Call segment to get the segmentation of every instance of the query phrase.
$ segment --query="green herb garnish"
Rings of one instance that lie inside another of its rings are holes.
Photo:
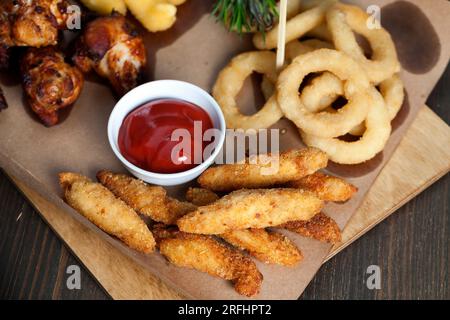
[[[275,0],[216,0],[212,14],[216,16],[217,20],[224,24],[228,30],[237,32],[239,34],[255,30],[263,33],[267,30],[273,27],[274,22],[277,20],[279,14]]]

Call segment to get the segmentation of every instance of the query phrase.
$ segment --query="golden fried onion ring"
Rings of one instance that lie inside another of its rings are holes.
[[[300,98],[306,109],[312,112],[319,112],[325,110],[332,105],[333,102],[340,96],[344,95],[344,86],[341,80],[333,74],[329,72],[324,72],[323,74],[313,79],[310,84],[303,89]]]
[[[313,51],[317,49],[326,48],[332,49],[334,47],[331,43],[323,41],[316,39],[310,39],[299,42],[301,41],[296,40],[289,42],[286,46],[286,63],[290,64],[293,59],[298,56],[305,53]],[[274,85],[276,83],[271,82],[267,76],[263,76],[261,84],[261,88],[263,95],[267,101],[273,94],[275,90]]]
[[[398,74],[394,74],[392,77],[382,82],[379,86],[380,91],[385,101],[387,108],[390,121],[394,119],[400,110],[403,104],[405,96],[404,87],[403,82]]]
[[[368,29],[367,22],[370,16],[358,7],[338,3],[329,9],[326,15],[328,26],[331,32],[334,44],[337,49],[349,55],[361,64],[363,68],[368,74],[370,79],[373,83],[377,84],[389,78],[395,73],[400,72],[400,65],[397,55],[395,46],[389,33],[384,28],[378,28]],[[370,44],[373,52],[371,59],[366,58],[361,48],[358,44],[355,37],[354,32],[360,34],[366,38]]]
[[[330,49],[334,49],[333,45],[328,42],[316,39],[309,39],[301,41],[296,40],[292,41],[287,44],[285,49],[287,62],[289,63],[295,58],[300,55],[319,49],[327,48]]]
[[[261,90],[266,101],[270,99],[271,98],[275,91],[275,85],[268,77],[264,76],[263,76],[261,84]]]
[[[330,106],[337,98],[343,94],[343,86],[342,81],[331,73],[324,73],[324,74],[312,80],[311,84],[305,87],[301,94],[301,99],[307,109],[313,112],[319,112],[324,110],[328,112],[337,112]],[[384,81],[379,85],[379,89],[384,99],[390,121],[392,121],[396,116],[403,104],[404,98],[404,86],[399,74],[395,74],[390,78]],[[355,136],[360,136],[364,133],[365,129],[364,123],[362,123],[352,129],[349,133]]]
[[[328,8],[337,1],[335,0],[323,0],[320,4],[310,9],[300,13],[286,22],[286,43],[299,38],[320,25],[325,21],[325,15]],[[253,37],[253,43],[255,47],[261,50],[264,49],[272,49],[277,47],[278,33],[278,25],[264,35],[261,33],[256,33]]]
[[[254,129],[260,129],[269,127],[282,118],[283,114],[278,105],[275,95],[269,98],[261,110],[250,116],[243,115],[238,109],[236,101],[236,97],[241,89],[246,78],[254,71],[265,75],[271,82],[275,83],[277,77],[275,61],[276,57],[275,53],[268,51],[253,51],[240,54],[233,59],[220,73],[213,88],[213,95],[223,111],[226,121],[227,127],[231,128]]]
[[[285,116],[295,123],[298,127],[308,134],[326,138],[338,137],[346,134],[355,126],[362,122],[367,116],[369,109],[369,105],[367,102],[370,98],[368,91],[370,87],[370,83],[364,70],[348,56],[338,51],[327,49],[320,49],[296,57],[290,65],[280,73],[277,83],[277,100]],[[349,102],[335,113],[322,112],[318,113],[314,113],[308,110],[302,102],[298,94],[298,88],[307,74],[318,72],[329,71],[344,82],[344,95]]]
[[[383,150],[390,136],[391,128],[389,116],[383,99],[380,93],[373,87],[370,90],[370,100],[366,101],[371,105],[365,124],[366,129],[362,137],[357,142],[348,142],[335,138],[322,138],[306,134],[300,130],[303,140],[306,145],[318,148],[327,153],[330,159],[334,162],[341,164],[358,164],[370,160],[378,153]]]
[[[398,74],[395,74],[390,78],[384,81],[379,85],[379,89],[384,99],[390,121],[394,119],[400,110],[403,104],[404,98],[404,88],[403,83]],[[360,136],[364,133],[365,129],[364,123],[361,124],[352,129],[349,133],[355,136]]]

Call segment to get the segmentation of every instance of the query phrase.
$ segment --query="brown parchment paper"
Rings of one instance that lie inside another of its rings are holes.
[[[107,139],[106,128],[109,115],[116,101],[107,85],[96,79],[87,82],[80,98],[65,121],[56,127],[46,128],[38,122],[25,104],[16,71],[1,74],[0,82],[10,106],[0,113],[0,166],[34,189],[115,246],[188,297],[200,299],[243,299],[234,290],[230,283],[196,271],[172,266],[159,254],[144,255],[136,252],[101,231],[63,202],[57,180],[57,173],[66,170],[80,172],[94,178],[97,171],[104,168],[119,171],[124,170],[110,149]],[[407,98],[400,114],[394,121],[392,137],[383,153],[364,165],[352,166],[330,165],[327,170],[349,180],[359,188],[358,196],[344,204],[328,204],[325,210],[343,228],[361,202],[376,177],[393,152],[399,141],[421,107],[448,63],[450,56],[450,4],[445,0],[420,1],[362,0],[353,2],[365,7],[375,4],[382,7],[381,22],[393,34],[403,67],[402,75],[407,91]],[[210,91],[219,70],[236,54],[253,48],[249,37],[240,38],[227,32],[208,15],[212,2],[203,0],[190,0],[179,8],[178,21],[172,30],[162,33],[146,35],[149,61],[148,80],[159,79],[177,79],[192,82]],[[330,249],[330,245],[282,231],[298,244],[304,255],[304,261],[294,269],[255,262],[265,277],[259,299],[297,299],[319,268]],[[298,133],[294,126],[286,120],[282,120],[273,127],[288,129],[281,139],[282,149],[302,146]],[[253,92],[244,90],[241,96],[242,100],[253,101]],[[173,194],[181,195],[185,186],[170,189]]]

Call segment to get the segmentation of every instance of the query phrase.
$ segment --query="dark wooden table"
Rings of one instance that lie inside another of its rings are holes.
[[[444,177],[323,266],[302,296],[303,299],[450,299],[449,271],[450,245],[450,175]],[[0,172],[0,299],[111,299],[108,295],[82,265],[62,243],[4,174]],[[445,74],[430,97],[428,104],[446,123],[450,122],[450,67]],[[66,268],[71,265],[78,265],[81,269],[81,290],[69,290],[66,285],[67,277]],[[371,265],[378,265],[381,271],[381,289],[369,290],[366,284],[367,268]]]

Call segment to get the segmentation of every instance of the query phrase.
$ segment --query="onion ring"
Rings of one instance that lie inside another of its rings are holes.
[[[394,74],[392,77],[380,83],[379,88],[382,95],[385,100],[390,120],[392,121],[396,116],[400,110],[403,104],[405,96],[404,87],[403,83],[399,75],[400,74]]]
[[[267,102],[271,97],[272,97],[275,92],[275,87],[274,83],[268,78],[269,77],[263,76],[261,84],[261,90],[264,97]]]
[[[282,71],[278,78],[277,85],[277,97],[278,103],[284,114],[287,118],[294,122],[297,126],[308,134],[326,138],[337,137],[345,134],[365,119],[369,111],[369,105],[366,100],[371,98],[367,90],[370,88],[370,83],[365,72],[353,59],[342,53],[334,50],[326,49],[320,49],[296,57],[290,65]],[[317,113],[313,113],[306,109],[298,94],[298,89],[305,76],[310,73],[328,71],[335,75],[344,82],[344,95],[347,99],[348,103],[334,114],[325,112]]]
[[[301,4],[303,0],[291,0],[287,1],[287,19],[289,19],[297,15],[301,10]]]
[[[318,112],[322,111],[335,112],[337,111],[330,106],[338,97],[343,95],[343,84],[337,77],[330,73],[324,73],[324,74],[312,80],[311,84],[304,88],[300,96],[303,103],[308,110],[312,112]],[[404,98],[404,86],[399,74],[395,74],[390,78],[382,82],[379,86],[379,90],[384,99],[388,114],[391,121],[396,117],[403,104]],[[365,130],[364,122],[351,129],[349,133],[354,136],[361,136]]]
[[[333,74],[329,72],[324,72],[323,74],[317,77],[312,80],[310,85],[306,86],[302,91],[300,98],[306,109],[307,109],[311,112],[320,112],[324,110],[328,111],[327,108],[340,96],[344,95],[344,86],[341,80]]]
[[[320,4],[306,11],[300,13],[286,22],[286,43],[299,38],[320,25],[325,21],[326,12],[330,6],[336,2],[336,0],[323,0]],[[276,26],[264,35],[261,33],[256,33],[253,37],[253,43],[255,47],[261,50],[264,49],[272,49],[277,47],[278,33],[278,26]]]
[[[370,79],[373,83],[377,84],[389,78],[395,73],[400,72],[400,65],[397,55],[395,46],[389,33],[383,28],[375,29],[377,28],[370,29],[366,26],[369,16],[362,10],[359,7],[341,4],[340,3],[329,9],[326,15],[328,26],[331,32],[334,44],[337,49],[349,55],[362,65],[363,69],[368,73]],[[361,48],[358,44],[355,37],[354,32],[360,34],[366,38],[370,44],[373,52],[371,59],[367,59],[364,55]]]
[[[325,22],[314,28],[306,33],[305,36],[308,37],[316,38],[323,41],[332,42],[332,36],[326,23],[327,22]]]
[[[316,39],[307,39],[309,40],[300,41],[296,40],[289,42],[286,46],[286,59],[289,64],[294,58],[300,55],[319,49],[327,48],[330,49],[335,49],[331,43],[323,41]]]
[[[373,87],[370,90],[371,107],[365,122],[366,129],[362,137],[357,142],[348,142],[340,140],[337,138],[322,138],[306,134],[300,130],[303,140],[306,145],[318,148],[327,153],[330,159],[334,162],[341,164],[355,164],[362,163],[371,159],[376,156],[379,152],[383,150],[390,136],[391,128],[388,112],[381,94]]]
[[[400,110],[403,104],[404,98],[404,88],[403,83],[398,74],[395,74],[390,78],[382,82],[379,86],[379,90],[384,98],[388,114],[390,121],[394,119]],[[354,136],[360,136],[364,133],[365,129],[364,123],[361,124],[353,128],[349,133]]]
[[[286,45],[286,63],[289,64],[296,57],[303,54],[313,51],[317,49],[326,48],[332,49],[334,47],[331,43],[323,41],[316,39],[310,39],[302,41],[295,40],[290,42]],[[270,81],[268,77],[264,76],[261,83],[261,89],[266,101],[272,96],[275,90],[274,83]]]
[[[238,109],[236,101],[236,97],[241,89],[246,78],[254,71],[261,73],[268,77],[270,81],[275,82],[277,77],[275,62],[276,58],[275,53],[268,51],[253,51],[240,54],[233,59],[220,73],[213,88],[213,95],[223,111],[226,121],[227,127],[231,128],[254,129],[260,129],[269,127],[282,118],[283,114],[277,103],[276,95],[271,96],[260,111],[250,116],[243,115]]]

